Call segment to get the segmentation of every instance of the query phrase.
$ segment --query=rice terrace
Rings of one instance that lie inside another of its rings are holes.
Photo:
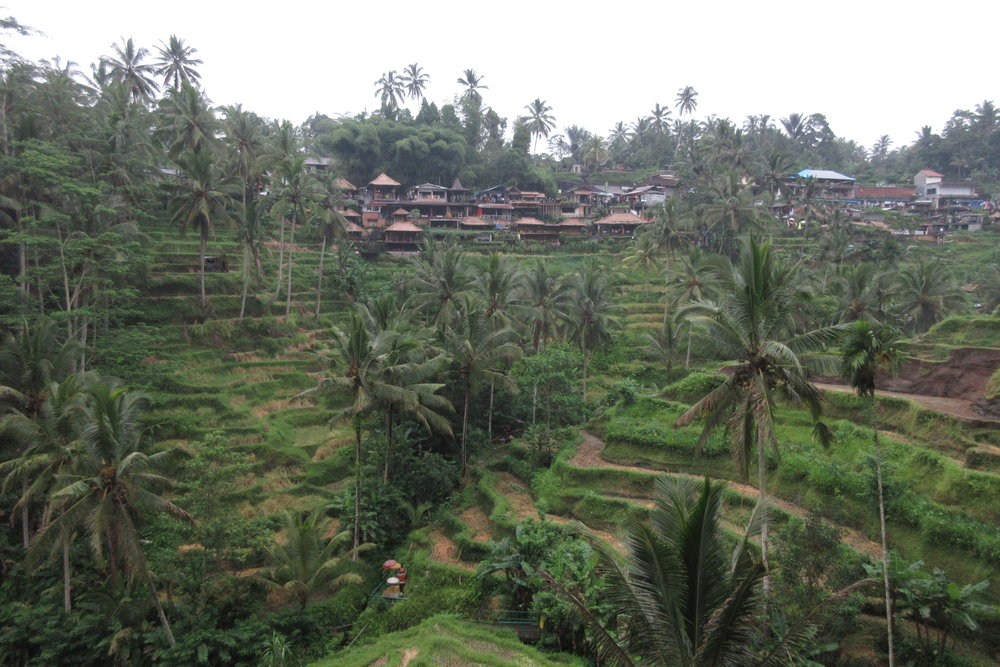
[[[499,83],[474,68],[439,74],[453,84],[447,103],[424,97],[430,75],[417,62],[380,75],[373,89],[349,92],[379,106],[371,113],[316,115],[299,124],[212,102],[200,79],[200,53],[172,34],[156,46],[122,38],[91,68],[60,59],[33,61],[3,47],[0,78],[0,665],[829,665],[995,665],[1000,657],[1000,195],[1000,115],[989,99],[934,121],[909,144],[863,146],[834,132],[823,113],[721,118],[702,107],[694,86],[671,86],[652,110],[627,108],[613,129],[585,128],[538,96],[512,118],[489,106]],[[31,36],[35,30],[7,17],[1,35]]]

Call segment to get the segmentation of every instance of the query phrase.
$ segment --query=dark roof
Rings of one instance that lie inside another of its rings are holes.
[[[454,191],[469,191],[464,187],[463,187],[459,179],[455,178],[453,183],[449,190]]]

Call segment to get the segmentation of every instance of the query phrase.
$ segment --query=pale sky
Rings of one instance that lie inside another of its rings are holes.
[[[26,38],[6,35],[7,45],[32,60],[57,56],[77,62],[84,71],[124,36],[151,50],[174,33],[199,51],[203,84],[215,105],[238,103],[263,116],[301,122],[316,111],[332,116],[378,110],[374,83],[384,72],[418,62],[431,77],[426,97],[440,105],[452,101],[461,88],[456,81],[468,67],[484,76],[483,101],[512,122],[536,96],[550,104],[559,130],[572,123],[604,136],[617,121],[633,122],[657,103],[673,108],[678,89],[689,84],[699,92],[696,119],[712,114],[741,123],[748,114],[769,114],[774,120],[794,113],[825,113],[835,134],[871,146],[880,134],[888,134],[897,146],[911,143],[922,124],[939,131],[955,109],[971,109],[985,99],[999,101],[994,33],[1000,14],[996,0],[934,2],[884,0],[817,2],[704,0],[690,3],[523,0],[484,2],[447,0],[352,2],[185,0],[146,3],[139,0],[0,0],[7,7],[0,12],[46,33]]]

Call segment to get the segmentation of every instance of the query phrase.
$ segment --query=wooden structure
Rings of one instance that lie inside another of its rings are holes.
[[[384,230],[384,238],[386,251],[407,251],[414,252],[419,251],[423,240],[424,230],[413,223],[409,221],[400,221],[392,224]]]

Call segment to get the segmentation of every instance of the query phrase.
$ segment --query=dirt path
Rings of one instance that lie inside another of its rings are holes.
[[[949,398],[880,390],[876,390],[876,395],[905,399],[931,410],[963,419],[981,421],[1000,421],[979,415],[971,409],[972,401],[955,398]],[[854,389],[846,385],[815,383],[816,387],[822,390],[846,393],[854,393]]]
[[[581,431],[582,439],[576,454],[568,463],[573,466],[581,468],[605,468],[657,474],[663,472],[643,467],[619,465],[605,461],[601,456],[605,443],[594,435],[586,431]],[[881,550],[880,546],[859,531],[839,525],[843,542],[854,549],[871,557],[879,557]],[[768,503],[788,513],[804,518],[809,517],[809,512],[797,505],[773,496],[769,496]],[[747,498],[756,500],[759,496],[757,489],[751,486],[727,480],[719,480],[725,482],[727,486]],[[681,473],[669,473],[672,475],[701,481],[702,477]]]

